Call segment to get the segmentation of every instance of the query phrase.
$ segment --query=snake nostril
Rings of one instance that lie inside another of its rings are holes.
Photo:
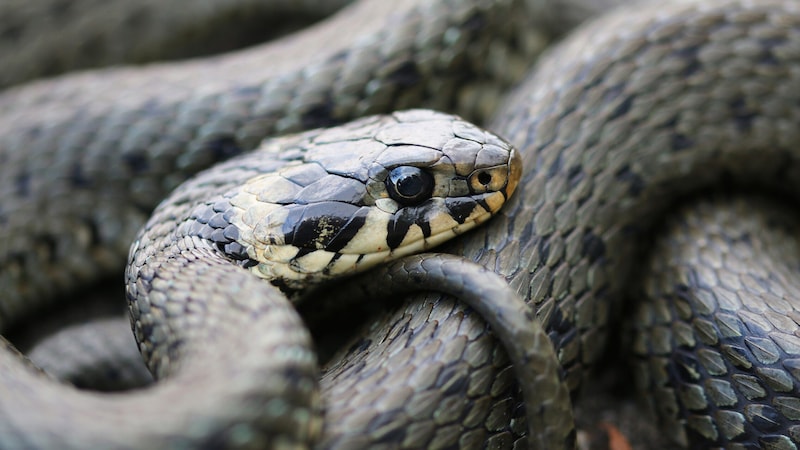
[[[486,172],[480,172],[477,177],[478,182],[483,185],[489,185],[492,181],[492,176],[490,173]]]

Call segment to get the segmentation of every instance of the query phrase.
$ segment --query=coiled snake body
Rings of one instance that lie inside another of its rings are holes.
[[[796,322],[789,276],[776,270],[740,271],[742,262],[751,259],[740,245],[768,246],[770,236],[758,241],[751,231],[712,234],[689,246],[709,252],[674,251],[706,265],[698,268],[654,255],[655,279],[639,287],[641,244],[677,198],[716,185],[752,185],[789,194],[798,192],[798,106],[800,102],[800,7],[793,1],[680,2],[620,10],[584,26],[546,55],[488,126],[520,149],[526,171],[515,195],[494,220],[444,247],[448,253],[461,253],[505,277],[510,286],[533,305],[561,360],[564,385],[574,392],[591,376],[587,368],[599,361],[606,339],[608,321],[627,292],[657,296],[637,317],[650,324],[635,341],[644,384],[654,386],[656,409],[679,442],[694,446],[795,448],[798,440],[798,394]],[[447,298],[417,298],[377,323],[322,374],[322,396],[326,399],[321,446],[512,446],[528,431],[520,416],[545,414],[518,408],[517,389],[505,358],[477,318]],[[247,98],[225,97],[226,88],[202,98],[208,105],[162,107],[161,97],[132,100],[136,117],[147,117],[122,138],[111,138],[105,130],[68,139],[59,155],[73,154],[89,136],[121,143],[127,171],[136,171],[172,148],[151,138],[166,110],[193,124],[197,110],[233,132],[205,134],[203,126],[181,137],[201,154],[223,154],[254,145],[253,129],[276,131],[270,124],[286,124],[289,130],[305,118],[345,118],[328,102],[324,111],[304,106],[281,123],[266,108],[251,116]],[[40,237],[35,245],[2,244],[4,286],[22,286],[3,307],[3,322],[39,293],[24,289],[62,260],[51,256],[70,253]],[[28,141],[45,144],[51,131],[40,125],[13,132],[26,115],[11,112],[12,121],[3,122],[3,165],[12,168],[3,196],[37,192],[44,169],[8,150]],[[499,12],[516,12],[516,3],[497,2],[497,9],[474,6],[442,16],[473,25],[440,41],[476,50],[494,45],[468,45],[467,31],[491,31],[490,23],[504,22]],[[278,362],[310,367],[296,319],[289,312],[267,325],[288,341]],[[231,375],[231,386],[266,385],[295,398],[310,395],[309,379],[292,370],[292,375],[257,383]],[[280,414],[287,406],[255,396],[253,402],[266,402],[277,433],[314,434],[317,422]],[[181,347],[173,335],[152,327],[139,330],[164,347],[144,345],[155,371]],[[719,213],[705,213],[709,206],[699,206],[700,215],[753,230],[787,222],[783,217],[736,221],[729,211],[756,209],[736,203]],[[92,179],[84,170],[101,171],[102,163],[73,165],[66,156],[64,179],[74,187]],[[74,218],[78,237],[99,244],[108,231]],[[259,358],[228,354],[211,346],[191,351],[212,353],[232,367]],[[685,232],[662,241],[670,248],[698,230],[691,217],[673,227]],[[42,101],[33,90],[12,92],[4,101],[30,106]],[[67,103],[80,95],[65,78],[54,97]],[[227,430],[226,443],[246,442],[251,430],[244,426]],[[234,105],[241,113],[230,118],[214,115],[209,105]],[[219,243],[247,266],[251,264],[223,232]],[[31,416],[3,408],[4,424],[25,423]],[[196,333],[222,332],[241,325],[228,322],[222,320]],[[209,296],[226,294],[225,284],[212,281],[201,288]],[[661,266],[685,270],[674,282],[664,281]],[[364,105],[333,90],[328,99],[347,105]],[[187,425],[187,433],[202,433],[210,424],[200,421]],[[204,305],[191,303],[175,318],[192,322],[191,309]],[[136,200],[149,183],[127,182]],[[428,73],[419,65],[412,71],[401,63],[393,74]],[[4,234],[27,228],[7,225],[17,219],[6,213]],[[108,110],[81,108],[77,121]],[[103,265],[103,250],[98,250],[88,267]],[[392,91],[401,107],[408,100],[401,88]],[[193,410],[214,409],[199,396]],[[201,286],[177,283],[172,288],[188,292]],[[375,84],[369,95],[392,97]],[[25,271],[42,259],[47,271]],[[745,294],[766,293],[767,300],[755,302]],[[106,120],[111,126],[126,117],[122,112]],[[723,293],[707,293],[713,283],[724,287]],[[232,91],[245,97],[255,92],[234,87]],[[180,392],[157,386],[167,398]],[[326,70],[299,72],[307,79]],[[553,435],[568,436],[571,430],[559,429]],[[63,113],[57,107],[46,120]],[[153,219],[151,229],[166,221]]]

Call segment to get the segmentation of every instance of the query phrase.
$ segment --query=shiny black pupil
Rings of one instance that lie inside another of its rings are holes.
[[[408,166],[402,166],[392,169],[387,180],[387,186],[390,196],[396,201],[402,204],[407,205],[417,204],[429,198],[432,194],[434,182],[431,175],[418,167]]]

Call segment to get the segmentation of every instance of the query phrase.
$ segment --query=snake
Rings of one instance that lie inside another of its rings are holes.
[[[441,247],[442,251],[460,254],[498,273],[536,310],[560,361],[563,386],[574,393],[593,379],[590,368],[601,358],[610,324],[641,267],[642,247],[673,204],[691,194],[718,185],[752,185],[791,196],[796,187],[798,81],[798,6],[794,1],[718,1],[629,6],[585,24],[544,55],[486,126],[519,149],[526,169],[514,195],[491,221]],[[321,375],[322,397],[335,399],[326,403],[320,447],[349,447],[369,444],[414,447],[480,446],[511,447],[525,439],[527,428],[523,415],[536,415],[522,406],[509,362],[484,323],[450,298],[432,296],[413,298],[374,324]],[[690,281],[678,285],[677,306],[666,306],[663,299],[641,313],[642,321],[661,324],[638,339],[638,352],[655,346],[656,361],[639,364],[646,384],[657,384],[657,412],[680,444],[696,447],[793,447],[797,440],[794,320],[787,288],[763,288],[779,298],[755,304],[752,310],[769,310],[764,320],[739,307],[716,316],[695,317],[688,312],[708,313],[726,295],[690,295]],[[14,196],[39,189],[43,173],[18,162],[5,148],[26,143],[34,153],[57,132],[96,122],[99,115],[117,132],[132,114],[78,102],[84,89],[103,91],[105,80],[129,76],[135,89],[148,85],[123,68],[94,78],[91,73],[13,90],[2,101],[32,107],[53,97],[62,105],[34,116],[12,111],[3,131],[3,167],[13,167],[2,179],[15,181],[2,190]],[[367,107],[339,91],[326,94],[329,102],[341,100],[344,106],[306,109],[278,121],[260,108],[256,126],[240,116],[225,120],[207,109],[211,103],[247,110],[246,100],[226,102],[216,89],[231,88],[222,82],[205,90],[206,109],[200,115],[213,119],[190,146],[205,163],[254,146],[262,137],[248,134],[262,128],[271,134],[344,117],[336,114],[347,106]],[[91,257],[107,260],[76,266],[65,276],[62,264],[47,264],[65,243],[32,229],[28,220],[18,234],[37,237],[36,243],[10,249],[1,276],[54,277],[60,285],[23,277],[24,299],[3,304],[3,324],[22,308],[35,307],[27,300],[73,285],[115,258],[95,244]],[[148,165],[132,151],[146,141],[156,156],[168,153],[168,144],[155,142],[153,128],[163,128],[161,97],[123,96],[145,119],[118,139],[101,132],[67,135],[59,155],[67,160],[88,138],[122,143],[123,168],[132,171]],[[149,188],[164,194],[187,177],[191,162],[178,157],[183,173],[156,176],[157,182],[130,181],[139,227],[154,203],[137,203]],[[102,199],[82,200],[111,221],[78,220],[78,241],[100,241],[110,233],[98,226],[124,227],[114,209],[101,208]],[[490,23],[490,11],[514,11],[515,2],[496,2],[500,7],[432,15],[471,24],[476,36]],[[102,166],[67,165],[62,183],[92,182]],[[77,116],[69,126],[32,126],[12,133],[22,123],[53,120],[67,111]],[[728,245],[752,242],[750,237],[710,238],[712,255],[724,254]],[[297,77],[283,76],[281,83],[332,72],[317,66]],[[181,79],[162,65],[152,70],[167,83]],[[421,105],[458,110],[457,102],[432,100]],[[519,28],[521,14],[508,21],[492,15],[507,30]],[[338,19],[368,9],[366,1],[343,11]],[[691,357],[684,351],[702,341],[701,356]],[[203,108],[191,103],[181,117],[191,123],[190,112]],[[711,279],[729,283],[731,277],[713,271]],[[657,294],[661,285],[651,282],[643,291]],[[174,89],[163,101],[177,98],[185,89]],[[669,309],[677,311],[682,323],[666,317]],[[369,93],[392,97],[375,84]],[[330,48],[341,48],[330,30]],[[238,95],[257,95],[245,89],[233,90]],[[396,367],[420,368],[417,375]],[[63,227],[67,221],[51,220],[48,224]],[[219,125],[232,130],[220,138]],[[66,209],[84,209],[65,200]],[[781,275],[754,284],[781,281]],[[760,220],[760,225],[774,226],[775,220]],[[735,257],[716,258],[731,265]],[[181,66],[197,70],[197,61]],[[343,61],[341,55],[321,61]],[[284,337],[297,337],[292,327]],[[700,227],[687,227],[693,236]],[[39,268],[25,273],[25,265]]]

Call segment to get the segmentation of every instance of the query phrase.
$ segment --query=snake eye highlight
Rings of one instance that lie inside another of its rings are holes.
[[[417,167],[409,166],[400,166],[391,170],[386,181],[386,186],[390,197],[399,203],[406,206],[410,206],[418,204],[430,198],[433,192],[434,184],[434,179],[429,173]]]

